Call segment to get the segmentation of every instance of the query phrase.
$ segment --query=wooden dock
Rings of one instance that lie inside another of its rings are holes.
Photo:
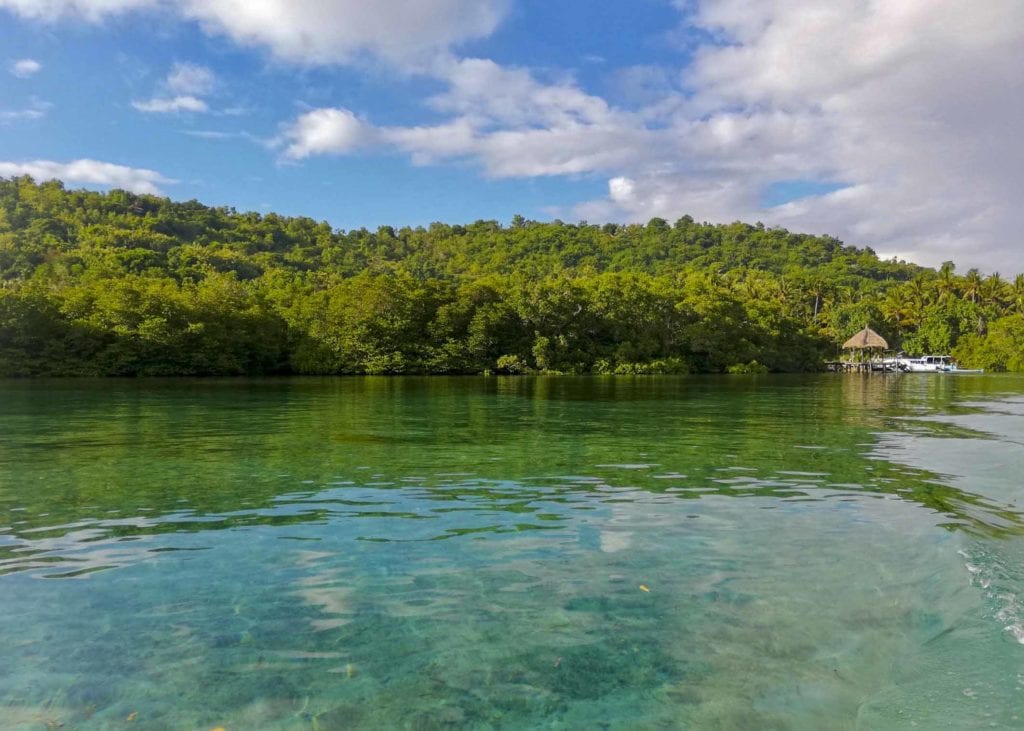
[[[826,369],[830,372],[841,373],[866,373],[889,374],[899,373],[899,369],[891,368],[879,361],[849,361],[838,360],[825,362]]]

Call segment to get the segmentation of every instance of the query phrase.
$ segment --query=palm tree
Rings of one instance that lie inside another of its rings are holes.
[[[823,303],[823,299],[825,292],[825,288],[822,281],[817,279],[812,282],[808,288],[808,295],[813,296],[813,304],[812,321],[817,320],[819,312]]]
[[[898,335],[902,335],[905,329],[913,327],[919,316],[916,310],[917,302],[912,296],[908,296],[908,290],[902,287],[895,287],[889,289],[879,304],[879,308],[885,320],[893,325]]]
[[[955,272],[955,265],[950,260],[941,265],[934,283],[938,301],[943,303],[955,296],[957,288],[957,278]]]
[[[995,307],[1002,307],[1006,296],[1007,283],[1001,278],[998,272],[995,272],[984,280],[980,289],[980,297],[983,304]]]
[[[931,290],[928,282],[925,278],[923,274],[919,274],[906,283],[904,290],[906,297],[913,300],[913,309],[918,312],[923,312],[925,306],[931,302]]]
[[[983,280],[977,268],[972,268],[966,274],[961,283],[961,290],[964,297],[968,299],[973,303],[977,303],[980,294]]]
[[[1011,286],[1010,297],[1010,306],[1017,314],[1024,314],[1024,274],[1018,274],[1015,278]]]

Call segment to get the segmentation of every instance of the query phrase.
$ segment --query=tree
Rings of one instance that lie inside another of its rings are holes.
[[[979,272],[976,268],[972,268],[966,274],[961,283],[961,291],[964,297],[976,304],[981,294],[983,280]]]
[[[99,375],[289,373],[476,373],[491,370],[630,373],[814,369],[828,349],[868,321],[905,347],[997,354],[1006,367],[1013,367],[1014,315],[1024,315],[1024,275],[1008,282],[971,270],[961,279],[950,261],[936,271],[896,261],[880,261],[874,252],[833,239],[743,223],[707,224],[685,215],[670,226],[660,217],[643,224],[540,223],[515,215],[509,228],[485,219],[466,225],[338,230],[310,218],[248,212],[114,190],[107,193],[67,190],[58,182],[39,184],[24,177],[0,181],[0,375]]]

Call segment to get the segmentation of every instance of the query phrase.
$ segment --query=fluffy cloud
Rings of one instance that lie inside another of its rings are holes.
[[[359,0],[190,0],[183,11],[188,17],[198,20],[210,31],[223,34],[242,44],[268,47],[279,58],[302,63],[326,63],[347,62],[364,54],[371,54],[391,61],[406,62],[427,57],[460,41],[486,36],[493,30],[503,15],[504,3],[500,0],[376,0],[370,3]]]
[[[177,96],[168,98],[156,98],[145,101],[133,101],[132,106],[137,110],[148,113],[206,112],[209,108],[204,101],[193,96]]]
[[[91,21],[141,8],[162,7],[188,20],[197,21],[209,33],[227,36],[239,44],[268,48],[279,59],[305,64],[346,63],[367,54],[400,64],[418,63],[435,56],[456,43],[489,35],[504,15],[506,0],[375,0],[369,3],[362,0],[0,0],[0,8],[6,8],[23,17],[51,22],[65,17],[80,17]]]
[[[81,159],[66,163],[43,160],[24,162],[0,161],[0,177],[9,177],[23,175],[29,175],[38,180],[47,180],[56,179],[72,183],[92,184],[108,187],[123,188],[137,193],[160,194],[160,185],[177,182],[165,177],[153,170],[129,167],[106,162],[87,159]]]
[[[327,108],[313,110],[302,115],[291,125],[285,129],[280,142],[286,145],[285,156],[291,159],[300,159],[319,154],[342,154],[351,152],[369,143],[375,135],[375,130],[362,122],[351,112],[344,109]]]
[[[496,178],[565,175],[614,170],[636,159],[639,150],[652,150],[655,134],[645,129],[637,115],[612,109],[603,99],[586,94],[570,83],[546,84],[538,82],[527,70],[505,68],[481,58],[445,62],[434,69],[448,81],[448,90],[430,100],[430,105],[453,116],[449,121],[437,125],[402,127],[377,127],[356,118],[350,111],[336,108],[318,109],[302,115],[285,130],[286,157],[298,159],[318,154],[342,154],[360,148],[375,146],[391,147],[410,154],[415,164],[429,164],[449,159],[468,158],[479,160],[486,174]]]
[[[480,160],[486,173],[493,177],[520,177],[573,174],[612,169],[624,163],[623,151],[640,148],[646,134],[634,115],[611,108],[603,99],[583,92],[570,82],[540,83],[527,70],[502,67],[485,59],[464,59],[449,62],[435,70],[449,85],[447,91],[432,98],[429,103],[434,109],[453,115],[452,121],[431,127],[391,128],[381,131],[380,138],[410,153],[416,162],[433,162],[443,158],[473,156]]]
[[[9,70],[12,75],[19,78],[27,78],[39,72],[42,68],[42,64],[33,59],[21,59],[10,63]]]
[[[494,178],[572,175],[602,170],[612,170],[625,163],[632,145],[620,136],[628,131],[580,124],[573,124],[555,128],[487,131],[475,127],[465,118],[447,124],[425,127],[395,127],[375,129],[375,138],[410,154],[415,164],[432,164],[450,158],[475,158],[480,162],[486,174]]]
[[[554,83],[542,83],[537,81],[528,70],[503,67],[489,60],[469,58],[455,61],[451,60],[435,67],[434,72],[448,83],[449,91],[431,98],[430,103],[436,110],[462,115],[474,120],[513,126],[531,125],[556,126],[572,123],[589,123],[609,120],[615,114],[603,99],[581,92],[572,82]]]

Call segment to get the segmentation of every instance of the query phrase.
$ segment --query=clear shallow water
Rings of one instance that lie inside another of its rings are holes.
[[[167,729],[518,728],[1024,728],[1024,522],[1020,508],[1024,455],[1024,379],[1011,377],[820,377],[577,379],[326,379],[258,381],[0,382],[0,728],[126,728]]]

